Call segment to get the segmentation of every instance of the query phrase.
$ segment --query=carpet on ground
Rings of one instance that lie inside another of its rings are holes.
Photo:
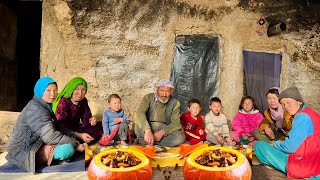
[[[70,172],[85,171],[84,154],[82,153],[76,153],[71,159],[70,157],[70,162],[61,164],[59,164],[48,166],[46,164],[42,165],[36,167],[36,173],[41,173],[60,172]],[[0,167],[0,172],[6,172],[10,173],[17,172],[17,173],[22,172],[26,172],[13,165],[12,165],[7,162],[1,166]]]

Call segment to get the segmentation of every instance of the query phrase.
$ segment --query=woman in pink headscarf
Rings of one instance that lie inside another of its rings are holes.
[[[254,131],[254,135],[257,140],[261,140],[266,142],[271,143],[274,141],[280,140],[284,140],[290,130],[291,130],[292,126],[292,120],[293,120],[292,116],[283,110],[283,108],[279,102],[279,98],[280,91],[278,87],[274,87],[270,89],[269,89],[267,93],[266,94],[267,100],[269,107],[268,109],[264,111],[264,120],[260,123],[259,128],[255,129]]]

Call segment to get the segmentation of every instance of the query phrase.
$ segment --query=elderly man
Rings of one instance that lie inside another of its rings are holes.
[[[311,177],[320,178],[320,115],[304,103],[300,93],[296,87],[291,87],[280,93],[279,100],[283,107],[290,115],[294,116],[292,128],[288,135],[284,141],[277,141],[272,145],[262,141],[258,141],[254,147],[257,156],[260,161],[277,169],[287,174],[288,178],[309,178]]]
[[[137,110],[136,116],[134,118],[135,124],[135,128],[134,126],[136,137],[137,135],[136,143],[143,144],[143,145],[147,144],[151,145],[156,144],[164,146],[177,146],[181,144],[185,141],[185,136],[182,130],[180,122],[180,102],[171,95],[173,91],[174,87],[171,81],[167,80],[161,80],[156,83],[155,93],[151,93],[144,96],[140,105]]]

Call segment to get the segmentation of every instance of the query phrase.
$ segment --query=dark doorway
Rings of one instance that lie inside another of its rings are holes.
[[[266,53],[262,52],[257,52],[243,51],[245,81],[246,95],[252,96],[254,99],[258,109],[262,114],[266,108],[267,110],[268,104],[266,98],[266,93],[270,88],[275,87],[280,87],[281,62],[281,58],[282,58],[281,54]]]
[[[195,35],[181,35],[176,37],[175,42],[175,51],[171,76],[171,80],[173,81],[175,88],[173,95],[175,97],[179,100],[181,104],[181,108],[182,112],[187,112],[187,102],[192,98],[196,98],[201,102],[202,108],[201,114],[209,113],[209,104],[210,98],[217,95],[217,91],[219,59],[219,39],[217,36]]]
[[[0,5],[8,8],[15,16],[16,21],[12,21],[8,16],[3,17],[4,20],[1,23],[11,27],[15,27],[16,30],[15,43],[14,55],[9,58],[4,58],[0,59],[5,67],[5,71],[3,71],[0,84],[4,86],[4,90],[0,91],[0,99],[7,103],[0,104],[0,110],[13,111],[21,111],[23,108],[34,95],[33,88],[40,75],[39,63],[40,61],[40,44],[41,32],[42,10],[42,1],[30,1],[0,0]],[[7,57],[7,53],[2,50],[9,46],[5,43],[0,45],[0,57]],[[1,29],[5,26],[0,26]],[[11,32],[6,34],[12,34]]]

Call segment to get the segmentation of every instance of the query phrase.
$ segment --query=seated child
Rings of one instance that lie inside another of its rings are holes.
[[[258,128],[263,119],[263,115],[257,110],[256,110],[253,98],[249,96],[244,96],[241,100],[239,107],[239,111],[235,116],[232,122],[232,127],[234,131],[234,139],[237,141],[242,143],[246,145],[250,143],[252,145],[254,144],[255,140],[253,133],[254,129]]]
[[[129,129],[128,125],[130,121],[124,112],[121,107],[121,98],[116,94],[112,94],[108,96],[108,106],[103,115],[103,129],[104,133],[100,141],[98,142],[102,145],[108,145],[109,143],[113,143],[114,141],[118,141],[120,140],[121,145],[127,145],[126,141],[128,138],[128,129]]]
[[[210,99],[210,104],[209,106],[211,110],[205,117],[205,130],[207,134],[206,140],[210,142],[210,143],[224,145],[230,146],[234,146],[235,142],[233,141],[233,137],[230,133],[226,117],[225,116],[221,111],[222,108],[221,101],[218,97],[214,97]]]
[[[180,118],[183,130],[186,136],[186,139],[191,145],[199,143],[203,143],[203,140],[205,140],[206,134],[204,130],[203,122],[202,118],[199,114],[201,110],[201,106],[199,100],[195,99],[191,99],[188,103],[188,112],[184,113]]]

